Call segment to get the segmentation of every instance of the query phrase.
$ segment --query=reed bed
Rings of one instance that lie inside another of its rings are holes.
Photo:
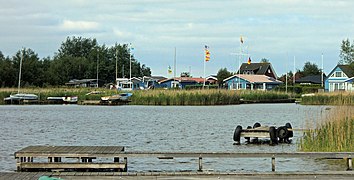
[[[317,120],[317,127],[306,132],[300,140],[299,148],[303,151],[309,151],[332,152],[354,152],[354,106],[336,106],[331,109],[326,116],[321,119]]]
[[[236,104],[240,104],[240,99],[239,94],[235,91],[221,90],[212,89],[208,90],[164,90],[142,91],[136,91],[133,95],[131,104],[140,105],[219,105]]]
[[[248,90],[244,91],[240,91],[240,97],[245,100],[259,101],[266,100],[270,100],[268,101],[275,100],[284,99],[288,99],[290,98],[289,94],[283,92],[269,91],[251,91]]]
[[[334,92],[332,93],[320,93],[316,94],[313,96],[308,96],[302,97],[301,104],[306,105],[354,105],[354,94],[349,92]]]

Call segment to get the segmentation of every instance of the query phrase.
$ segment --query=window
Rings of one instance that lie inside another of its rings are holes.
[[[342,72],[335,72],[335,77],[342,77]]]

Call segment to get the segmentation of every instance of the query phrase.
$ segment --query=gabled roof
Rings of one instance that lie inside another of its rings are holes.
[[[321,75],[309,75],[311,76],[306,76],[299,79],[294,82],[298,83],[308,83],[321,84],[322,82]],[[326,77],[324,73],[323,75],[323,79],[327,78]]]
[[[225,82],[236,77],[240,77],[240,78],[245,80],[251,83],[274,83],[279,84],[284,83],[271,77],[269,77],[265,75],[253,75],[239,74],[241,75],[236,74],[232,76],[228,78],[224,79],[224,83]]]
[[[242,64],[239,70],[241,74],[245,71],[257,71],[256,74],[258,75],[262,75],[266,74],[267,69],[270,67],[275,76],[276,77],[277,77],[276,73],[273,68],[271,64],[272,63],[252,63],[250,64],[246,63],[242,63]],[[237,74],[239,73],[238,71]]]
[[[327,78],[329,78],[334,72],[337,68],[337,67],[341,69],[349,78],[354,76],[354,70],[348,65],[338,65],[329,73]]]

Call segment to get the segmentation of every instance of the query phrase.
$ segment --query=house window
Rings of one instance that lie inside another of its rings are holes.
[[[340,72],[335,72],[335,77],[342,77],[342,72],[338,71]]]

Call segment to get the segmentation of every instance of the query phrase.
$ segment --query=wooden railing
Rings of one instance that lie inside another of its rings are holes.
[[[140,157],[148,158],[155,157],[161,159],[187,158],[194,158],[198,159],[198,171],[202,171],[202,159],[205,158],[271,158],[271,170],[275,172],[275,158],[309,158],[332,159],[342,159],[346,160],[347,164],[347,170],[352,170],[352,159],[354,156],[354,152],[305,152],[283,153],[245,153],[223,152],[208,153],[188,152],[125,152],[118,155],[127,158],[142,158]]]

